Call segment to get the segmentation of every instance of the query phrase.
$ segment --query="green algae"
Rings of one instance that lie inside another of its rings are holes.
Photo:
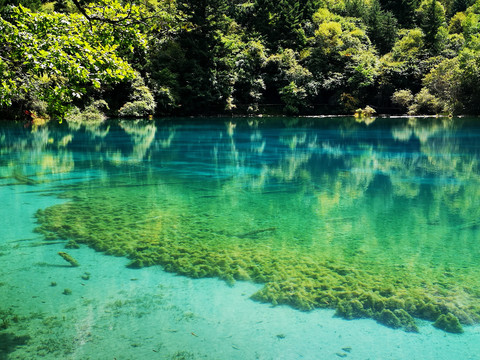
[[[72,290],[68,288],[65,288],[63,292],[61,293],[64,295],[70,295],[72,294]]]
[[[73,240],[68,241],[65,245],[65,248],[68,249],[78,249],[81,247]]]
[[[18,323],[19,321],[19,316],[13,313],[12,309],[4,310],[0,309],[0,331],[8,329],[12,323]]]
[[[455,328],[443,324],[452,322],[452,315],[461,324],[477,323],[480,319],[479,287],[476,279],[479,273],[474,268],[445,266],[427,261],[405,262],[405,255],[399,252],[392,241],[389,253],[357,244],[351,234],[343,235],[347,224],[344,216],[338,221],[324,222],[326,228],[333,222],[336,233],[332,234],[316,230],[312,219],[305,216],[293,220],[290,213],[277,209],[277,201],[258,193],[250,194],[237,194],[223,183],[216,198],[200,198],[205,191],[187,190],[179,185],[167,185],[160,182],[156,187],[108,186],[93,183],[68,191],[63,195],[72,201],[40,210],[36,215],[39,223],[37,230],[48,239],[65,239],[89,246],[108,255],[129,257],[132,269],[160,265],[167,271],[195,278],[217,277],[232,285],[237,281],[250,281],[264,285],[251,299],[276,305],[286,305],[304,311],[320,308],[336,309],[336,315],[346,319],[371,318],[386,326],[414,332],[418,331],[414,317],[435,322],[437,327],[450,332]],[[301,194],[277,194],[291,211],[300,211],[295,204]],[[349,244],[347,249],[339,239]]]
[[[81,279],[86,281],[89,280],[90,280],[90,278],[91,274],[89,272],[85,272],[85,273],[81,275]]]
[[[444,314],[440,315],[433,325],[434,326],[439,329],[452,333],[463,333],[463,329],[461,324],[456,316],[450,313],[446,314]]]

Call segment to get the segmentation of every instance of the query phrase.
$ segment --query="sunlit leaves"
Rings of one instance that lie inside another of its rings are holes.
[[[8,22],[1,19],[3,29],[0,40],[2,44],[2,66],[10,76],[3,81],[8,85],[2,93],[2,102],[7,105],[15,98],[34,97],[47,102],[49,115],[62,118],[65,109],[74,98],[81,98],[87,87],[99,88],[104,84],[111,84],[133,76],[133,70],[129,64],[118,55],[118,46],[114,38],[106,36],[95,27],[90,25],[83,16],[76,14],[67,15],[54,13],[54,14],[33,13],[20,6],[13,9]],[[41,76],[49,79],[43,86],[37,81]]]
[[[421,29],[416,28],[411,30],[402,30],[400,33],[400,38],[395,44],[392,51],[394,60],[406,60],[412,57],[416,57],[421,50],[423,49],[424,45],[424,35]]]
[[[81,100],[85,97],[120,82],[133,79],[135,73],[134,68],[139,59],[145,59],[150,30],[157,34],[175,21],[174,2],[162,2],[156,6],[150,4],[136,5],[130,2],[125,5],[116,0],[101,0],[81,8],[81,13],[34,13],[21,6],[13,7],[5,18],[0,18],[0,71],[3,78],[0,93],[0,103],[9,106],[12,102],[21,103],[28,108],[31,102],[43,101],[47,103],[46,113],[51,116],[61,118],[72,101]]]
[[[445,20],[445,10],[443,6],[439,1],[433,0],[423,0],[416,12],[417,20],[420,27],[425,35],[425,44],[430,51],[434,54],[437,54],[439,49],[439,38],[437,35],[440,29],[446,25]]]

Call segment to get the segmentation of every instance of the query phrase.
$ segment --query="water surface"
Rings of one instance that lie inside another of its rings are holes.
[[[474,119],[377,119],[369,125],[347,118],[272,119],[167,119],[156,122],[113,122],[99,126],[50,126],[31,129],[20,124],[6,124],[1,126],[0,197],[6,226],[1,229],[0,258],[2,278],[0,292],[4,344],[0,356],[14,359],[29,358],[34,354],[47,357],[88,358],[263,358],[374,358],[469,358],[479,347],[480,286],[479,281],[479,170],[480,128]],[[440,316],[451,316],[461,324],[464,334],[450,334],[431,326]],[[56,253],[67,251],[81,264],[73,268]],[[374,345],[375,339],[382,337],[387,345]],[[79,249],[64,248],[75,240]]]

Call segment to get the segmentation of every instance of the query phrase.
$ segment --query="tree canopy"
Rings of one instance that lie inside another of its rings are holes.
[[[480,0],[339,0],[213,0],[187,0],[177,3],[173,0],[58,0],[50,3],[37,0],[18,0],[8,3],[0,1],[0,111],[4,117],[36,116],[61,120],[71,113],[92,109],[92,104],[104,104],[103,110],[112,116],[176,115],[226,113],[285,113],[290,114],[351,113],[368,105],[381,112],[400,113],[480,113],[478,94],[480,46]]]

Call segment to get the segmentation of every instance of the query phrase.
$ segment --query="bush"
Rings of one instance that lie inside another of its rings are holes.
[[[409,108],[409,114],[425,114],[432,115],[438,114],[444,112],[446,107],[444,103],[438,98],[430,93],[428,89],[422,88],[420,92],[415,96],[414,102]]]
[[[106,117],[103,110],[108,110],[108,104],[103,100],[98,100],[93,102],[82,110],[76,107],[72,107],[68,112],[65,119],[69,122],[97,123],[102,122],[106,119]]]
[[[153,95],[149,88],[145,84],[143,79],[137,72],[137,75],[131,86],[132,88],[132,93],[129,97],[131,101],[126,103],[120,108],[118,112],[119,116],[124,117],[141,117],[153,114],[156,107],[156,103]]]
[[[412,103],[414,99],[412,92],[408,89],[404,90],[399,90],[394,93],[391,98],[392,104],[400,106],[403,110],[407,110]]]
[[[364,108],[360,108],[356,110],[354,116],[357,117],[361,118],[368,117],[373,117],[376,112],[373,108],[368,105]]]
[[[303,87],[299,87],[292,81],[290,84],[284,87],[280,91],[281,98],[285,105],[284,109],[287,113],[294,114],[298,114],[303,107],[306,96],[306,92]]]

